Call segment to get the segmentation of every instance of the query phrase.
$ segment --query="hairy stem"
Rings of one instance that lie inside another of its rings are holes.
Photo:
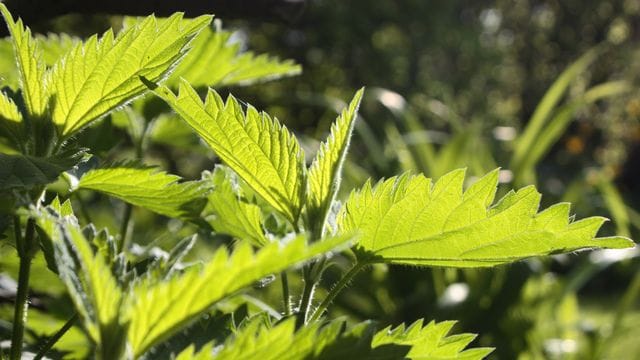
[[[284,316],[288,316],[291,315],[291,311],[290,296],[289,289],[288,276],[286,272],[287,271],[282,271],[281,274],[282,292],[283,298],[284,312]]]
[[[55,344],[74,324],[78,317],[77,311],[72,317],[68,319],[66,323],[52,336],[49,338],[33,359],[36,360],[42,359],[44,356]]]
[[[306,324],[308,315],[313,297],[313,293],[315,289],[316,284],[314,280],[311,275],[312,269],[312,265],[308,265],[303,268],[303,275],[304,283],[303,292],[298,311],[296,323],[296,327],[300,327],[305,324]]]
[[[11,360],[21,360],[24,332],[27,320],[28,302],[29,280],[32,260],[37,248],[34,243],[35,237],[35,219],[29,218],[26,225],[25,237],[23,239],[20,233],[19,217],[14,217],[16,232],[16,241],[20,259],[18,283],[15,305],[12,333],[12,337],[10,357]]]
[[[335,298],[349,283],[368,263],[364,262],[359,262],[350,269],[330,291],[327,296],[318,307],[313,314],[309,317],[309,322],[315,321],[319,319],[330,304]]]

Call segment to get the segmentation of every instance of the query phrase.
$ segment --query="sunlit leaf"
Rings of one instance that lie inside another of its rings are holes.
[[[179,182],[180,177],[160,171],[156,168],[130,164],[116,164],[112,166],[90,170],[81,177],[76,188],[98,191],[120,199],[127,202],[169,217],[188,219],[197,217],[204,206],[208,188],[201,182],[196,181],[186,182]]]
[[[163,21],[157,21],[154,16],[150,16],[115,36],[110,29],[101,37],[93,36],[83,43],[79,43],[53,67],[50,76],[53,105],[52,116],[54,123],[62,129],[63,136],[69,136],[90,123],[145,92],[147,88],[139,80],[140,75],[155,82],[162,80],[185,54],[191,39],[210,22],[212,16],[203,16],[188,20],[183,19],[182,14],[178,13]]]
[[[48,105],[49,97],[46,90],[45,77],[45,67],[42,57],[42,53],[35,39],[31,36],[31,32],[29,28],[24,26],[21,19],[15,21],[4,4],[0,4],[0,10],[7,24],[13,43],[15,59],[17,64],[21,88],[22,88],[24,101],[28,112],[31,116],[38,117],[44,115]]]
[[[168,103],[216,153],[219,157],[243,179],[253,189],[272,206],[291,221],[295,221],[300,213],[304,191],[305,174],[304,157],[296,139],[289,131],[276,120],[250,106],[244,112],[236,99],[230,96],[225,104],[215,91],[209,90],[204,104],[197,93],[186,81],[181,81],[178,96],[165,86],[159,87],[147,81],[148,86],[155,88],[154,92]]]
[[[258,246],[264,246],[268,241],[262,227],[262,217],[260,208],[256,205],[247,202],[241,198],[240,190],[236,183],[234,184],[233,174],[224,168],[218,166],[210,176],[210,179],[213,184],[213,190],[208,196],[208,200],[206,210],[214,213],[207,220],[216,232],[228,234],[237,238],[249,241]]]
[[[330,207],[340,186],[342,167],[349,145],[350,138],[353,131],[358,109],[363,93],[361,88],[355,95],[349,106],[341,114],[331,128],[331,132],[327,140],[321,145],[308,173],[308,185],[306,205],[309,221],[312,227],[323,227]]]
[[[193,348],[186,348],[176,359],[247,360],[251,359],[272,360],[350,359],[357,360],[373,359],[384,360],[411,359],[452,359],[479,360],[487,356],[493,350],[489,348],[464,349],[476,336],[471,334],[463,334],[447,336],[455,322],[450,321],[438,323],[432,322],[423,327],[422,319],[406,328],[402,325],[394,329],[389,327],[378,331],[376,324],[371,322],[360,323],[345,331],[345,321],[337,320],[324,326],[320,323],[311,324],[296,331],[294,319],[289,319],[271,327],[258,320],[252,321],[220,347],[213,351],[213,344],[204,347],[196,353]]]
[[[296,75],[301,72],[301,67],[290,60],[281,61],[277,58],[266,55],[256,55],[251,52],[240,52],[240,44],[229,42],[232,32],[221,30],[219,26],[206,28],[193,41],[193,49],[185,58],[183,62],[177,67],[170,83],[176,86],[180,77],[184,78],[195,87],[212,86],[245,85],[256,82],[275,79],[280,77]]]
[[[635,243],[624,237],[595,238],[597,231],[606,219],[599,217],[592,217],[573,222],[569,216],[570,204],[560,203],[538,213],[540,194],[531,186],[509,193],[496,204],[491,206],[495,195],[498,177],[498,170],[490,173],[463,192],[464,170],[457,170],[447,174],[434,184],[422,175],[412,176],[407,174],[380,182],[373,188],[369,182],[360,190],[352,194],[344,206],[339,219],[339,227],[342,231],[359,233],[358,254],[366,261],[432,266],[469,267],[490,266],[506,263],[529,257],[577,250],[587,248],[621,248],[632,247]]]
[[[168,281],[159,283],[150,277],[135,284],[128,298],[127,315],[131,320],[128,337],[136,356],[140,355],[156,344],[167,338],[195,319],[203,312],[222,299],[248,286],[270,274],[277,273],[291,266],[332,250],[348,241],[349,237],[338,237],[307,245],[305,238],[301,236],[283,245],[278,242],[270,243],[254,254],[249,244],[244,242],[231,254],[225,249],[218,250],[210,261],[201,267],[192,267]]]

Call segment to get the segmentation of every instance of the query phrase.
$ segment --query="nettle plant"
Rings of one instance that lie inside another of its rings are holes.
[[[343,164],[363,93],[361,89],[338,117],[309,167],[296,137],[276,119],[229,96],[226,100],[210,88],[203,97],[193,86],[221,85],[298,73],[297,65],[264,56],[242,55],[209,25],[212,16],[184,19],[179,13],[167,19],[147,18],[130,22],[117,36],[110,31],[83,41],[65,39],[61,58],[47,65],[42,54],[43,43],[0,4],[13,43],[19,88],[7,88],[0,95],[0,133],[5,140],[0,158],[0,193],[2,197],[2,234],[11,227],[20,265],[11,342],[10,359],[21,358],[27,317],[30,265],[37,252],[42,251],[49,267],[62,281],[77,313],[47,343],[29,346],[42,358],[77,319],[91,346],[90,357],[101,359],[164,358],[187,359],[334,359],[342,358],[410,359],[482,359],[491,352],[491,348],[467,348],[474,334],[447,335],[455,322],[416,322],[408,326],[381,327],[373,321],[355,324],[343,318],[332,319],[327,316],[332,301],[360,271],[375,263],[441,267],[483,267],[500,265],[531,257],[591,248],[626,248],[634,243],[625,237],[595,238],[605,219],[597,216],[573,222],[568,204],[561,203],[539,212],[540,195],[534,187],[521,188],[494,202],[499,174],[494,170],[465,188],[465,170],[455,170],[434,181],[421,174],[405,174],[355,189],[342,205],[337,199]],[[82,173],[77,165],[87,159],[92,150],[77,145],[87,127],[149,91],[161,99],[210,147],[222,163],[193,182],[135,161],[101,164]],[[196,231],[226,234],[236,239],[233,249],[221,245],[206,262],[190,263],[183,260],[197,240],[195,234],[177,243],[166,256],[137,262],[127,241],[127,227],[132,205],[191,224]],[[67,180],[71,194],[83,188],[125,201],[128,205],[121,233],[113,236],[90,223],[81,224],[69,200],[51,194],[50,184],[61,177]],[[338,254],[346,254],[353,265],[322,299],[316,299],[315,291],[323,274]],[[273,304],[245,295],[248,288],[268,286],[276,275],[282,287],[282,303]],[[300,287],[290,288],[289,276],[300,273]],[[224,302],[236,304],[233,311]],[[251,312],[243,303],[253,303]]]

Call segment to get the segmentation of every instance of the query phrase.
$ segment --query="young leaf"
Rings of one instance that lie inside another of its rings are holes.
[[[49,98],[46,91],[45,76],[45,66],[42,60],[42,55],[39,46],[32,36],[29,28],[23,25],[22,20],[14,21],[10,13],[4,4],[0,3],[0,11],[6,22],[13,42],[14,52],[19,74],[20,83],[26,108],[29,114],[34,117],[38,117],[43,116],[47,108]]]
[[[295,137],[275,119],[271,119],[266,113],[260,113],[250,105],[245,114],[237,100],[230,96],[225,104],[215,90],[209,89],[206,99],[203,103],[197,93],[184,79],[180,84],[178,96],[165,86],[159,87],[147,81],[148,86],[155,88],[154,92],[168,103],[205,141],[227,165],[231,168],[252,188],[273,207],[291,221],[295,223],[300,212],[304,190],[305,176],[304,157]]]
[[[300,236],[284,245],[277,242],[268,244],[255,254],[247,243],[243,243],[230,255],[225,248],[218,250],[210,261],[201,268],[192,267],[168,281],[159,283],[151,278],[146,278],[134,285],[126,305],[127,316],[131,321],[128,337],[135,356],[139,356],[155,345],[177,332],[218,301],[238,291],[271,274],[279,272],[291,266],[332,250],[350,239],[345,236],[332,238],[307,246],[304,237]]]
[[[82,232],[75,218],[71,216],[62,217],[53,208],[49,207],[38,212],[37,221],[40,228],[46,233],[53,243],[58,274],[66,286],[78,312],[82,317],[85,328],[92,339],[97,345],[104,358],[119,358],[124,350],[126,327],[119,314],[121,303],[124,299],[124,295],[105,260],[100,254],[94,254],[91,245]]]
[[[144,92],[147,88],[137,79],[142,76],[153,81],[161,81],[185,54],[190,40],[211,21],[211,16],[203,16],[190,20],[183,19],[180,12],[160,22],[152,15],[134,26],[123,31],[115,39],[112,30],[107,31],[99,40],[97,36],[92,37],[83,44],[79,43],[57,63],[53,67],[50,76],[53,98],[52,116],[54,123],[62,129],[62,135],[67,137],[114,109],[127,103]]]
[[[454,359],[479,360],[487,356],[493,350],[488,348],[464,349],[476,336],[471,334],[464,334],[449,336],[447,334],[455,322],[450,321],[438,323],[432,322],[423,327],[421,319],[407,328],[402,325],[392,330],[390,326],[377,332],[375,323],[370,322],[360,323],[345,331],[345,322],[341,320],[334,321],[323,327],[321,323],[310,324],[296,331],[294,319],[288,319],[271,328],[260,321],[252,321],[221,347],[213,351],[213,344],[204,347],[195,354],[192,348],[188,348],[178,355],[175,359],[200,359],[225,360],[248,359],[276,360],[285,359],[289,360],[334,359],[371,359],[386,360],[409,359]]]
[[[55,156],[47,157],[36,157],[24,155],[14,155],[0,154],[0,190],[16,188],[29,188],[35,186],[48,184],[55,181],[61,173],[70,169],[78,163],[84,155],[84,151],[67,151]]]
[[[269,242],[266,237],[262,225],[262,217],[260,209],[257,205],[249,203],[241,199],[241,194],[239,194],[239,189],[234,188],[232,174],[226,168],[217,165],[210,177],[214,187],[213,191],[208,196],[208,202],[205,210],[209,210],[214,213],[207,220],[216,232],[224,233],[235,237],[249,241],[257,246],[263,246]]]
[[[359,254],[366,261],[431,266],[470,267],[491,266],[510,262],[529,257],[577,250],[585,248],[627,248],[635,244],[625,237],[594,238],[605,218],[593,217],[570,223],[568,203],[557,204],[538,214],[540,195],[532,186],[508,194],[491,208],[497,185],[497,169],[474,184],[463,195],[464,170],[457,170],[447,174],[432,186],[431,180],[422,175],[412,176],[406,174],[381,182],[374,187],[368,182],[360,191],[352,193],[342,210],[339,219],[340,231],[352,232],[356,231],[360,234],[358,246]]]
[[[360,89],[355,95],[349,106],[341,114],[331,128],[331,132],[326,142],[322,143],[308,173],[308,187],[306,203],[310,226],[323,228],[331,205],[340,186],[342,166],[348,149],[350,139],[357,116],[357,112],[364,90]]]
[[[192,49],[178,67],[169,81],[172,85],[177,85],[179,78],[184,78],[195,87],[208,86],[212,87],[233,85],[237,84],[246,85],[251,83],[300,74],[301,67],[290,60],[283,61],[266,55],[257,56],[250,52],[240,53],[240,43],[229,43],[232,32],[224,31],[217,27],[207,27],[193,40]]]
[[[179,183],[180,177],[164,172],[152,167],[143,167],[132,164],[117,164],[110,167],[95,169],[89,171],[82,176],[77,185],[76,189],[87,189],[101,192],[120,199],[131,204],[142,207],[162,215],[175,218],[190,219],[197,217],[204,206],[207,189],[202,182],[195,181]]]

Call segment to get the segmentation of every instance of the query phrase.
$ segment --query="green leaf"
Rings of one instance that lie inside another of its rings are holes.
[[[463,194],[462,189],[465,171],[461,169],[448,173],[432,186],[431,180],[422,175],[412,176],[407,174],[380,182],[373,189],[369,182],[359,191],[352,193],[339,215],[339,229],[343,232],[358,232],[360,236],[358,246],[359,257],[364,261],[431,266],[468,267],[492,266],[519,260],[524,258],[589,248],[623,248],[635,246],[632,240],[622,237],[594,238],[598,230],[606,219],[599,217],[592,217],[571,223],[569,215],[570,204],[560,203],[538,213],[540,194],[531,186],[509,193],[495,205],[491,207],[496,191],[498,171],[493,171],[474,184]]]
[[[205,204],[205,197],[208,190],[204,183],[199,181],[181,182],[179,176],[169,174],[152,167],[147,167],[129,163],[130,164],[116,164],[108,167],[90,170],[81,177],[75,188],[98,191],[120,199],[133,205],[142,207],[162,215],[175,218],[192,219],[198,217]]]
[[[405,329],[404,324],[392,330],[390,326],[378,331],[375,323],[369,322],[357,324],[347,331],[344,320],[336,320],[324,326],[320,323],[311,324],[296,331],[294,319],[288,319],[272,327],[257,319],[248,324],[222,346],[213,351],[213,343],[203,347],[199,352],[195,353],[193,348],[188,348],[176,357],[176,360],[188,359],[239,360],[259,359],[263,360],[362,359],[394,360],[401,359],[452,359],[479,360],[487,356],[493,350],[488,348],[464,349],[476,336],[471,334],[447,335],[455,322],[450,321],[438,323],[432,322],[423,327],[421,319]]]
[[[360,89],[355,95],[349,106],[341,114],[331,128],[331,132],[328,138],[320,147],[316,156],[311,165],[308,175],[308,186],[306,203],[307,209],[307,214],[311,228],[321,228],[320,232],[324,233],[324,225],[330,208],[340,187],[342,167],[349,145],[350,138],[353,131],[358,109],[364,89]]]
[[[84,151],[70,150],[54,156],[48,157],[36,157],[24,155],[14,155],[0,154],[0,190],[20,188],[29,188],[36,186],[45,185],[55,181],[61,173],[70,169],[78,163],[84,155]]]
[[[7,24],[13,43],[15,57],[18,69],[21,87],[26,108],[29,114],[34,117],[40,117],[45,114],[48,105],[49,97],[46,90],[45,71],[45,67],[42,57],[42,53],[29,28],[23,25],[22,20],[14,21],[10,13],[4,4],[0,4],[0,10]]]
[[[216,232],[228,234],[237,238],[249,241],[256,246],[263,246],[269,242],[265,235],[262,224],[263,221],[260,208],[256,205],[247,202],[243,199],[232,173],[226,168],[217,165],[213,173],[209,175],[211,181],[214,187],[213,191],[208,196],[208,200],[205,212],[214,212],[207,220]]]
[[[37,221],[38,225],[53,242],[57,267],[59,276],[66,286],[70,296],[82,318],[84,326],[91,338],[97,345],[104,358],[119,358],[124,350],[127,324],[123,322],[119,314],[121,304],[125,296],[102,255],[94,253],[90,243],[85,237],[74,216],[61,216],[53,207],[48,207],[38,212]]]
[[[23,117],[13,100],[4,92],[0,92],[0,135],[2,135],[9,139],[14,146],[21,151],[25,153],[25,144],[27,140],[25,136],[25,131],[23,123]]]
[[[423,327],[423,320],[419,320],[414,323],[405,329],[404,324],[392,329],[388,327],[376,333],[372,341],[372,348],[389,344],[404,345],[410,345],[411,348],[406,357],[410,359],[463,359],[467,360],[476,359],[482,359],[492,352],[493,348],[477,348],[465,350],[468,344],[474,340],[476,336],[472,334],[461,334],[450,336],[447,335],[455,324],[455,321],[447,321],[436,323],[433,320]]]
[[[168,103],[195,131],[215,151],[217,155],[266,201],[293,223],[298,219],[304,194],[305,175],[304,157],[295,137],[275,119],[271,119],[266,113],[260,113],[250,105],[245,113],[236,99],[230,96],[225,104],[216,92],[210,88],[204,104],[196,92],[184,79],[180,84],[178,96],[165,86],[159,87],[147,82],[148,86],[155,88],[154,92]]]
[[[194,320],[203,312],[222,299],[233,294],[270,274],[277,273],[292,266],[332,250],[348,241],[349,237],[334,237],[307,246],[304,237],[300,236],[283,245],[279,242],[270,243],[254,254],[249,244],[241,243],[231,255],[226,249],[218,250],[210,261],[201,268],[192,267],[168,281],[159,283],[150,277],[135,284],[128,298],[127,317],[131,319],[128,337],[135,356],[140,356],[153,346],[166,339]]]
[[[125,104],[146,91],[146,87],[138,80],[141,76],[154,81],[161,81],[186,53],[190,40],[211,21],[211,16],[203,16],[190,20],[182,19],[182,14],[178,13],[165,20],[159,22],[153,15],[118,34],[116,38],[110,29],[99,40],[97,36],[90,37],[84,44],[78,44],[57,63],[53,67],[50,76],[50,85],[54,95],[52,115],[54,123],[62,129],[62,135],[67,137],[116,108]]]
[[[171,85],[178,85],[178,79],[182,77],[195,87],[212,86],[246,85],[261,81],[270,80],[286,76],[298,75],[301,71],[301,67],[290,60],[281,61],[277,58],[265,55],[257,56],[250,52],[240,53],[240,43],[229,43],[232,32],[222,30],[218,26],[205,28],[193,41],[193,48],[176,70],[170,81]]]

